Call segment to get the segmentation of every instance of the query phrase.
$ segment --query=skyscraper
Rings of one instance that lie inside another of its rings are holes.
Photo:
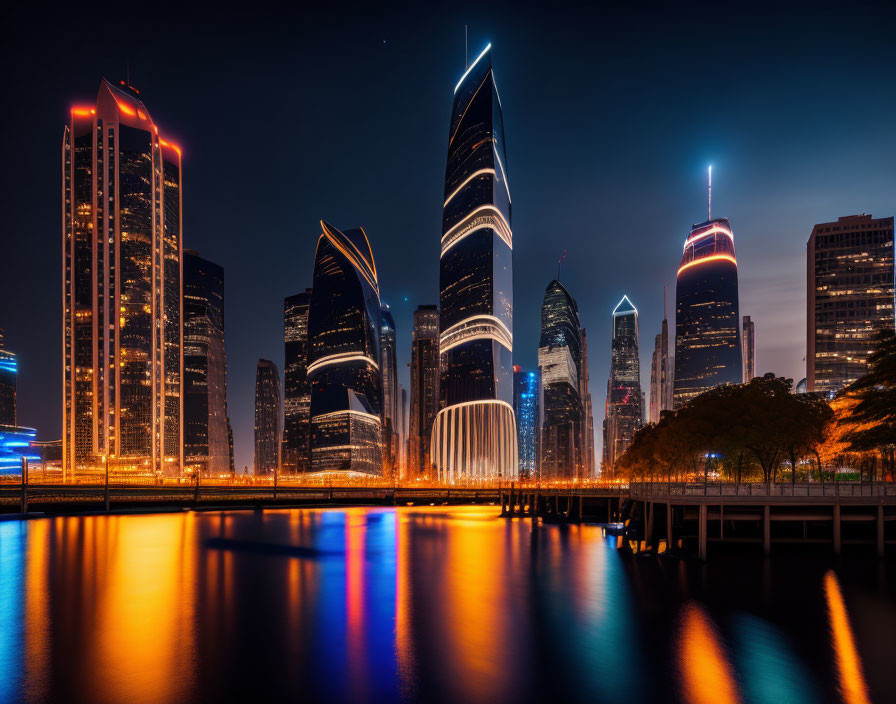
[[[610,375],[608,380],[604,445],[604,463],[601,474],[614,473],[616,463],[629,446],[635,433],[643,425],[643,397],[640,380],[638,311],[627,296],[623,296],[612,313],[612,353]]]
[[[308,355],[308,315],[313,289],[308,288],[303,292],[284,299],[284,331],[285,353],[284,390],[284,430],[282,460],[284,472],[307,472],[311,470],[310,437],[310,410],[311,390],[307,375]]]
[[[3,331],[0,328],[0,425],[17,426],[17,361],[14,353],[4,348]]]
[[[590,391],[590,376],[588,368],[587,334],[586,329],[581,328],[581,359],[579,371],[580,391],[583,413],[582,434],[583,438],[582,445],[583,449],[582,468],[582,478],[591,478],[595,477],[593,430],[593,412],[592,399]]]
[[[398,434],[399,406],[400,399],[398,388],[396,350],[396,332],[395,323],[388,305],[384,303],[381,309],[380,366],[383,382],[383,457],[384,471],[387,476],[396,476],[398,465],[398,446],[399,438]]]
[[[541,311],[541,333],[538,354],[539,369],[543,391],[542,425],[539,463],[541,477],[545,479],[569,479],[585,476],[584,450],[585,416],[581,394],[580,375],[582,367],[582,340],[577,304],[565,286],[554,279],[547,285]]]
[[[63,194],[63,458],[65,471],[101,462],[104,456],[113,457],[116,469],[176,475],[183,465],[182,389],[181,192],[181,154],[179,148],[162,137],[135,89],[102,80],[95,106],[74,107],[63,135],[62,154]]]
[[[440,353],[441,357],[440,410],[433,426],[432,457],[441,481],[514,477],[517,472],[516,430],[512,405],[512,338],[513,316],[511,202],[506,172],[506,158],[501,104],[494,78],[489,44],[467,69],[455,87],[446,168],[440,262]]]
[[[226,474],[230,472],[226,392],[226,362],[224,328],[224,272],[221,267],[200,257],[196,251],[183,250],[184,388],[184,446],[185,464],[206,476]]]
[[[838,221],[815,225],[807,244],[807,391],[832,395],[868,372],[868,358],[875,348],[875,337],[882,328],[894,328],[894,217],[874,219],[870,214],[841,217]]]
[[[743,378],[740,321],[738,306],[738,280],[733,231],[727,218],[716,218],[693,226],[686,242],[677,276],[676,297],[676,322],[673,407],[678,408],[705,391],[722,384],[740,384]]]
[[[339,230],[322,221],[315,257],[313,288],[308,322],[309,350],[307,373],[311,387],[311,448],[312,472],[349,471],[378,476],[382,474],[382,404],[383,382],[380,364],[381,308],[376,268],[370,244],[363,229]]]
[[[540,408],[541,385],[538,371],[523,370],[520,366],[514,365],[514,409],[517,425],[517,431],[519,474],[520,478],[535,478],[537,474],[536,469],[537,447],[540,436]]]
[[[257,366],[255,402],[255,476],[272,474],[280,465],[281,437],[281,390],[279,372],[275,364],[269,360],[259,359]]]
[[[742,340],[743,362],[743,382],[747,384],[755,375],[755,325],[750,316],[743,316]]]
[[[649,391],[649,423],[659,423],[661,412],[672,409],[672,369],[670,365],[669,350],[668,322],[665,316],[665,304],[664,306],[664,318],[662,322],[661,331],[655,338],[655,346],[652,356],[650,386]]]
[[[436,305],[421,305],[414,311],[410,373],[410,405],[408,427],[408,474],[410,478],[429,477],[432,465],[430,458],[430,442],[433,423],[439,409],[439,312]]]

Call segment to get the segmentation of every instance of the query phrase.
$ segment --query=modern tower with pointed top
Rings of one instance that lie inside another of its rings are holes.
[[[640,382],[639,341],[638,311],[627,296],[623,297],[612,312],[611,366],[607,389],[602,476],[612,476],[616,463],[629,446],[635,433],[643,424],[643,395]]]
[[[307,373],[311,389],[310,409],[311,429],[311,469],[315,472],[347,472],[378,476],[382,474],[383,379],[381,369],[381,303],[375,263],[369,241],[362,228],[341,231],[321,221],[322,232],[317,243],[311,300],[308,318],[308,360]]]
[[[102,80],[95,104],[73,107],[63,136],[61,170],[62,177],[63,347],[63,466],[66,473],[102,464],[109,457],[116,471],[161,475],[178,475],[183,465],[182,189],[180,149],[163,137],[135,88]]]
[[[502,110],[492,68],[490,44],[465,71],[455,87],[446,167],[440,261],[440,410],[433,427],[431,458],[442,482],[517,476],[517,438],[512,401],[512,339],[513,317],[511,201],[507,179]]]

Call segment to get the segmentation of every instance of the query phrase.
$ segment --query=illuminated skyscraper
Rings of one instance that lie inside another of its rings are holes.
[[[434,424],[432,439],[432,458],[441,481],[517,476],[516,430],[512,405],[512,338],[513,316],[511,202],[506,172],[506,159],[501,105],[494,78],[489,44],[462,76],[454,89],[445,182],[440,262],[440,351],[441,357],[440,410]]]
[[[383,470],[382,449],[382,407],[383,381],[380,365],[381,307],[375,262],[369,242],[363,229],[339,230],[321,221],[322,233],[319,237],[315,257],[313,288],[308,322],[309,350],[307,374],[311,385],[311,446],[312,472],[348,472],[381,475]]]
[[[183,465],[182,389],[181,192],[181,155],[178,147],[163,139],[135,89],[101,81],[96,104],[72,108],[62,143],[63,345],[63,459],[68,473],[80,466],[101,463],[104,456],[114,457],[115,468],[176,475]]]
[[[546,288],[541,314],[541,334],[538,353],[538,360],[543,392],[543,403],[539,469],[541,477],[547,479],[567,479],[585,476],[585,456],[584,439],[586,422],[581,393],[580,375],[582,371],[582,339],[577,304],[563,284],[554,279]]]
[[[837,222],[822,223],[814,227],[807,245],[807,388],[809,392],[820,392],[830,396],[867,373],[869,356],[875,349],[877,333],[884,328],[894,328],[894,217],[874,219],[870,214],[840,217]]]
[[[755,375],[755,325],[750,316],[743,316],[742,342],[743,360],[743,379],[744,383],[749,382]]]
[[[586,329],[582,327],[581,332],[581,360],[579,370],[579,389],[583,412],[582,435],[583,456],[582,461],[582,477],[587,478],[595,477],[593,431],[593,412],[592,399],[590,391],[590,376],[588,368],[587,334]]]
[[[538,442],[541,434],[540,409],[541,384],[538,371],[527,371],[518,366],[514,366],[514,409],[517,425],[519,473],[520,478],[533,478],[537,477],[536,466],[536,459],[538,455]]]
[[[255,475],[259,476],[273,473],[280,465],[281,437],[281,389],[279,372],[275,364],[268,360],[260,359],[257,366],[255,402]]]
[[[439,311],[436,305],[421,305],[414,311],[410,373],[410,401],[408,439],[408,476],[414,478],[430,476],[431,465],[430,458],[430,442],[433,423],[439,409]]]
[[[0,328],[0,425],[17,426],[17,404],[16,400],[17,384],[17,364],[16,355],[11,351],[4,349],[3,332]]]
[[[310,437],[310,408],[311,390],[307,375],[308,343],[308,315],[313,289],[307,288],[304,292],[284,299],[284,330],[285,352],[284,393],[284,432],[282,454],[283,470],[289,472],[307,472],[311,470]]]
[[[185,464],[206,476],[225,474],[230,472],[226,392],[226,363],[224,329],[224,272],[221,267],[202,258],[195,251],[183,250],[184,383],[184,446]]]
[[[387,304],[383,304],[381,311],[380,366],[383,382],[383,458],[384,470],[387,476],[393,476],[398,469],[398,449],[399,437],[398,433],[399,407],[400,398],[398,388],[396,350],[396,331],[394,319]]]
[[[612,353],[610,375],[608,381],[602,474],[614,473],[616,463],[629,446],[635,433],[643,425],[643,396],[640,383],[639,334],[638,312],[627,296],[623,296],[612,313]]]
[[[676,320],[674,390],[674,407],[678,408],[705,391],[722,384],[740,384],[743,380],[740,320],[738,308],[738,276],[733,233],[727,218],[718,218],[694,225],[686,241],[677,277],[676,296]]]
[[[672,369],[670,365],[668,325],[664,309],[664,318],[662,322],[661,331],[655,338],[655,346],[652,356],[650,386],[649,391],[649,422],[658,423],[662,411],[672,410]]]

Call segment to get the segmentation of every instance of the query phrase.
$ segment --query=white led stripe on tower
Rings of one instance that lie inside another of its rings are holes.
[[[493,205],[489,204],[478,207],[474,210],[461,221],[442,236],[442,247],[440,257],[466,237],[476,231],[483,229],[493,229],[512,251],[513,247],[512,233],[503,213]]]
[[[348,362],[364,361],[379,369],[378,364],[371,358],[361,353],[350,352],[325,356],[315,361],[307,367],[306,374],[310,374],[314,371],[326,366]]]
[[[487,315],[477,315],[466,319],[450,327],[440,335],[440,343],[439,352],[443,353],[460,344],[477,339],[491,339],[496,341],[507,349],[512,351],[512,335],[504,323],[495,316]]]

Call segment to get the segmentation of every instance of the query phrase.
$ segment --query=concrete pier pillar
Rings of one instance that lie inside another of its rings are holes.
[[[839,503],[835,503],[833,510],[833,547],[835,555],[840,555],[841,551],[841,509]]]
[[[770,506],[766,504],[763,508],[763,552],[765,556],[770,555],[771,532],[770,525]]]
[[[666,527],[667,549],[671,549],[673,545],[673,515],[671,502],[667,501],[666,504]]]
[[[705,561],[707,556],[707,506],[705,503],[701,503],[699,507],[698,545],[698,555],[700,560]]]
[[[653,544],[654,512],[655,510],[653,502],[645,502],[645,516],[646,522],[645,539],[648,545]]]
[[[877,508],[876,531],[876,537],[877,557],[885,557],[885,550],[884,515],[884,508],[881,503]]]

